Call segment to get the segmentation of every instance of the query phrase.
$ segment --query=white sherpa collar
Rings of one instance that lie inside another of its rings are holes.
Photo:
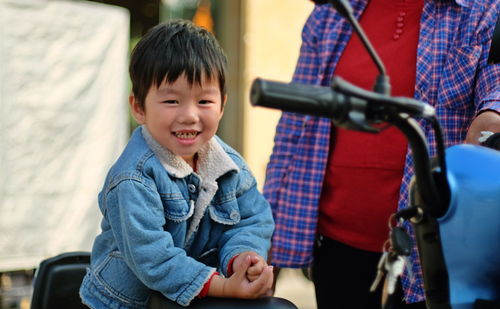
[[[197,174],[205,181],[214,181],[221,176],[230,171],[239,171],[238,167],[225,151],[215,138],[212,138],[198,153],[197,169],[198,168]],[[162,164],[168,173],[178,178],[183,178],[194,172],[191,166],[183,160],[180,156],[176,155],[169,150],[160,145],[151,135],[146,126],[142,126],[142,133],[144,138],[148,145],[159,159]]]

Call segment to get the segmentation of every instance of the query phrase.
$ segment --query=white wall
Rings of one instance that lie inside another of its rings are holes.
[[[92,242],[99,229],[100,217],[96,199],[106,172],[122,150],[128,136],[127,117],[127,58],[129,42],[129,11],[115,7],[88,2],[66,1],[30,1],[0,0],[0,271],[34,268],[43,259],[65,251],[90,250]]]
[[[248,97],[250,87],[253,80],[258,77],[286,82],[291,80],[299,52],[302,28],[313,7],[313,2],[305,0],[245,0],[244,5],[245,23],[243,36],[245,53],[244,76],[245,106],[244,115],[245,119],[244,136],[244,156],[255,175],[261,189],[265,176],[265,169],[272,151],[275,128],[281,112],[274,110],[251,106]]]

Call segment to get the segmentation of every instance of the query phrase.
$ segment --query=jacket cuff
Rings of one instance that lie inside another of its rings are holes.
[[[207,282],[204,285],[202,289],[198,295],[197,297],[199,298],[203,298],[207,296],[209,290],[210,284],[212,280],[215,275],[219,275],[219,273],[218,272],[214,272],[209,278]]]
[[[235,259],[239,256],[239,255],[240,254],[236,255],[232,258],[231,259],[228,264],[227,271],[226,269],[227,275],[229,278],[234,272],[233,267],[233,263]]]

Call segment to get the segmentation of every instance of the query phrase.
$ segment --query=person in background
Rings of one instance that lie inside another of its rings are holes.
[[[130,103],[133,116],[141,126],[134,131],[128,144],[108,174],[99,198],[99,206],[103,216],[100,235],[96,237],[92,251],[90,268],[81,285],[80,292],[83,303],[92,308],[146,308],[153,291],[158,291],[165,297],[186,307],[194,299],[206,296],[234,298],[256,298],[267,295],[273,283],[272,266],[267,265],[266,260],[274,224],[269,204],[257,190],[256,181],[241,156],[215,135],[227,99],[225,81],[227,60],[225,55],[212,34],[188,21],[179,20],[157,25],[142,38],[133,50],[130,65],[132,88]]]
[[[272,242],[271,263],[278,267],[305,268],[312,265],[312,278],[315,286],[318,308],[380,308],[380,289],[375,293],[368,292],[374,280],[383,245],[388,238],[390,215],[408,205],[408,186],[413,173],[412,160],[405,137],[394,128],[384,130],[379,134],[356,132],[334,127],[328,119],[284,112],[277,126],[273,151],[267,169],[264,194],[272,206],[276,227]],[[350,0],[354,12],[385,65],[392,82],[392,95],[411,97],[424,101],[434,106],[444,131],[448,146],[464,142],[477,144],[481,131],[500,132],[500,64],[487,64],[488,53],[495,24],[500,8],[499,0]],[[317,1],[303,29],[300,54],[292,82],[316,85],[329,86],[334,74],[358,86],[371,90],[378,72],[374,63],[347,21],[326,1]],[[397,291],[396,308],[425,308],[421,271],[415,246],[410,258],[412,272],[406,272]],[[429,123],[421,121],[430,146],[430,154],[435,155],[435,140]]]

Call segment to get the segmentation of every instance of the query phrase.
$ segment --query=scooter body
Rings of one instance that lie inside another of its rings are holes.
[[[453,309],[472,309],[477,299],[500,301],[500,152],[489,148],[471,145],[457,145],[446,149],[446,157],[449,183],[451,194],[449,209],[445,215],[438,219],[443,253],[449,276],[450,303]]]

